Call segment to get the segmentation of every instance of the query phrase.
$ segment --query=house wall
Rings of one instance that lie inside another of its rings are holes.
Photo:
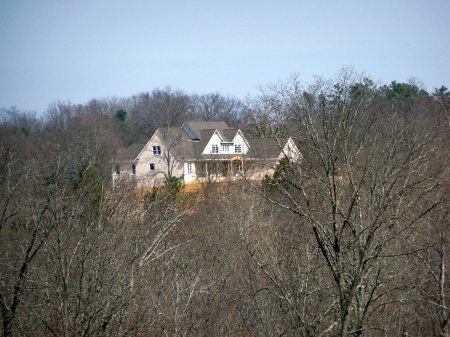
[[[267,175],[272,176],[275,171],[275,166],[276,168],[277,161],[273,160],[259,160],[255,161],[245,161],[245,169],[244,173],[246,178],[253,180],[261,180]]]
[[[145,146],[138,157],[138,162],[136,166],[136,177],[139,181],[138,185],[145,186],[159,186],[165,183],[169,171],[168,167],[170,166],[173,176],[181,178],[184,172],[184,166],[171,155],[162,140],[162,134],[157,131]],[[161,155],[153,154],[153,153],[153,146],[161,146]],[[155,164],[155,170],[150,172],[150,164]]]
[[[196,166],[194,161],[190,161],[192,162],[187,162],[182,164],[184,173],[183,174],[183,179],[185,183],[187,183],[196,180]],[[191,171],[189,173],[188,167],[190,163],[191,167]]]
[[[133,162],[115,162],[113,168],[113,172],[112,176],[113,180],[113,186],[115,186],[118,180],[122,178],[129,178],[131,175]],[[118,165],[120,169],[120,173],[118,175],[116,172],[116,165]]]

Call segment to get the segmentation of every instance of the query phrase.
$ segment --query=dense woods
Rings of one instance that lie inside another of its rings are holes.
[[[286,81],[261,87],[260,95],[242,101],[222,94],[191,95],[167,87],[125,98],[95,99],[83,105],[60,102],[51,103],[43,116],[11,108],[0,111],[0,336],[449,336],[450,302],[450,201],[449,197],[450,93],[445,86],[428,93],[416,82],[381,85],[347,67],[331,79],[319,78],[304,84],[296,75]],[[224,121],[255,137],[293,137],[303,157],[297,162],[281,160],[273,175],[258,183],[242,179],[225,183],[204,182],[195,189],[175,184],[173,179],[160,190],[137,190],[132,179],[111,188],[112,161],[118,150],[137,142],[146,142],[158,127],[175,126],[194,120]]]

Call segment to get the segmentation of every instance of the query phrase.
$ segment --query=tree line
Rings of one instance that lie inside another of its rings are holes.
[[[450,92],[443,86],[429,94],[416,82],[379,85],[365,75],[344,67],[333,79],[319,78],[304,84],[296,75],[286,81],[261,87],[260,94],[242,101],[219,94],[191,95],[170,88],[160,89],[126,98],[95,99],[82,106],[64,102],[53,102],[42,117],[12,108],[1,110],[0,141],[0,335],[4,336],[314,336],[448,336],[450,283],[449,266],[449,162]],[[293,137],[303,157],[295,163],[282,158],[272,175],[258,183],[244,180],[220,184],[204,182],[197,191],[171,185],[155,190],[137,190],[132,179],[111,188],[111,162],[118,150],[134,142],[145,142],[158,127],[177,126],[188,120],[223,120],[255,137]]]

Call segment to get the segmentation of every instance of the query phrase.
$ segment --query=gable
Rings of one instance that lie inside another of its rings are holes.
[[[212,150],[213,145],[217,145],[219,148],[219,153],[220,151],[220,147],[223,140],[218,131],[215,131],[211,136],[208,142],[204,148],[202,152],[202,155],[215,154],[220,154],[218,153],[213,153]]]
[[[233,142],[235,145],[238,144],[242,146],[242,154],[246,154],[249,151],[250,147],[249,143],[248,142],[241,131],[239,130],[238,130],[235,135],[233,139]]]
[[[289,138],[283,148],[278,159],[280,159],[285,156],[286,157],[290,158],[291,160],[296,161],[302,158],[301,154],[292,138]]]

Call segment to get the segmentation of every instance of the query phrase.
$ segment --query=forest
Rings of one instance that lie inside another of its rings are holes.
[[[198,95],[167,87],[123,98],[107,97],[76,105],[66,101],[52,102],[42,116],[13,107],[0,109],[0,336],[240,336],[450,336],[450,155],[450,92],[444,85],[428,93],[417,80],[401,83],[381,84],[347,66],[331,78],[318,77],[305,83],[296,74],[286,80],[260,87],[259,95],[242,100],[217,93]],[[112,187],[112,163],[118,151],[138,142],[146,142],[159,127],[181,126],[185,121],[224,121],[254,137],[292,137],[302,154],[297,162],[281,159],[273,174],[258,182],[241,179],[222,183],[202,182],[196,190],[174,184],[170,178],[164,187],[151,190],[137,189],[132,178]]]

